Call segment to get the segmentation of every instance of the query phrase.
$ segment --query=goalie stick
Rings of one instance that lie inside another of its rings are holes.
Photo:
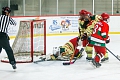
[[[41,59],[33,62],[37,64],[38,62],[42,62],[45,61],[46,58],[43,58]]]
[[[120,61],[120,58],[117,56],[106,47],[107,50],[115,57]]]
[[[41,58],[43,57],[39,58],[41,60],[39,60],[32,62],[37,64],[38,62],[51,61],[70,61],[67,59],[58,59],[52,60],[54,59],[48,59],[48,60],[45,58]]]
[[[84,48],[81,48],[80,53],[76,58],[75,58],[73,62],[64,62],[63,65],[69,65],[75,63],[76,60],[80,58],[79,57],[81,53],[82,55],[82,53],[84,50]],[[80,57],[81,58],[83,56]]]

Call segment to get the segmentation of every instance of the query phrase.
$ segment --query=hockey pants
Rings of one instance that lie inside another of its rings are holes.
[[[16,62],[14,57],[12,48],[10,47],[9,40],[9,36],[5,33],[0,32],[0,47],[4,49],[5,49],[6,52],[9,60],[10,64],[15,64]]]

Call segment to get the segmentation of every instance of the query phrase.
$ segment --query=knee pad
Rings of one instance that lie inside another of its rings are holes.
[[[106,51],[104,58],[108,58],[108,52]]]
[[[86,45],[85,50],[87,54],[92,54],[93,52],[93,47],[87,46]]]

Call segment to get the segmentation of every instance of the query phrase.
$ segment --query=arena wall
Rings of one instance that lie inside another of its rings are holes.
[[[29,20],[46,19],[46,24],[47,38],[46,47],[47,45],[46,50],[47,50],[46,53],[48,54],[53,52],[53,47],[56,47],[64,45],[69,39],[73,38],[78,36],[78,20],[79,16],[75,15],[71,15],[67,16],[66,15],[63,15],[59,16],[30,16],[32,17],[28,16],[24,16],[22,17],[23,16],[13,17],[13,19],[17,22],[17,26],[10,26],[9,31],[8,33],[11,39],[14,39],[18,31],[21,19],[22,20]],[[108,33],[114,35],[118,34],[119,36],[120,32],[120,16],[110,16],[110,20],[109,24],[110,28],[110,33]]]

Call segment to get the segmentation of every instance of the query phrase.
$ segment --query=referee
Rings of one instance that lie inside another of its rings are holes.
[[[14,70],[15,69],[18,68],[16,66],[16,62],[14,57],[12,48],[10,47],[9,40],[9,36],[7,35],[9,23],[11,25],[16,25],[16,22],[10,17],[10,13],[11,11],[9,7],[3,7],[2,10],[2,15],[0,17],[0,48],[6,49],[4,50],[6,51],[9,61],[9,62],[12,66]]]

